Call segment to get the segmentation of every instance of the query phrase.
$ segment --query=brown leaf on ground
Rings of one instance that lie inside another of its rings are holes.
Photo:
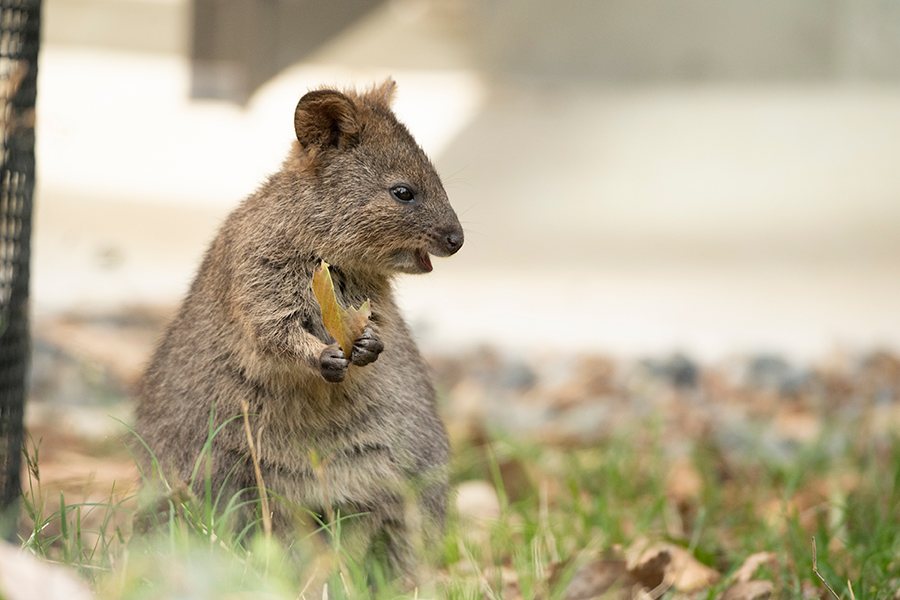
[[[774,563],[776,556],[773,552],[760,552],[751,555],[746,559],[742,565],[734,574],[735,581],[739,583],[749,582],[760,566],[769,563]]]
[[[584,600],[596,598],[608,598],[614,600],[650,600],[651,592],[664,584],[670,557],[667,552],[662,552],[629,566],[630,562],[623,557],[621,548],[613,547],[604,552],[604,558],[592,560],[578,569],[565,589],[564,596],[567,600]],[[574,561],[583,562],[574,556],[566,561],[552,566],[549,581],[552,588],[561,575]]]
[[[536,495],[536,489],[528,468],[525,462],[516,458],[507,458],[498,461],[499,474],[508,500],[511,503],[517,502],[532,496]]]
[[[679,502],[689,501],[697,499],[701,494],[703,486],[703,482],[702,477],[696,467],[687,459],[675,461],[671,466],[666,481],[666,495]]]
[[[669,472],[666,478],[666,492],[668,516],[666,523],[669,535],[674,538],[688,538],[688,532],[694,527],[700,496],[703,492],[703,478],[698,470],[686,456],[675,460],[669,468]]]
[[[574,368],[574,373],[570,379],[551,394],[551,400],[554,408],[564,410],[576,406],[592,399],[610,396],[616,392],[616,365],[610,358],[590,355],[580,358]]]
[[[655,559],[658,554],[666,552],[670,555],[671,559],[666,571],[666,579],[677,591],[688,592],[703,589],[717,582],[720,578],[720,574],[716,571],[698,561],[685,549],[674,544],[663,543],[655,545],[644,551],[637,563],[641,565]]]
[[[634,596],[632,591],[636,586],[640,591],[644,588],[643,584],[628,570],[626,560],[597,560],[584,566],[577,571],[565,589],[564,598],[568,600],[589,600],[601,597],[611,600],[631,600]]]
[[[772,582],[766,581],[755,580],[738,583],[728,588],[721,596],[721,600],[768,600],[774,589]]]
[[[629,571],[646,589],[653,590],[661,585],[665,580],[667,571],[672,559],[670,554],[666,551],[662,551],[648,557],[648,559],[640,562]]]

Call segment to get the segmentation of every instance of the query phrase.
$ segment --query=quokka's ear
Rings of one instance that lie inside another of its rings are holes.
[[[300,99],[295,111],[294,123],[296,136],[301,145],[306,149],[326,150],[332,148],[346,148],[355,144],[359,130],[357,111],[353,101],[342,93],[332,90],[319,90],[309,92]]]
[[[389,77],[383,82],[377,85],[369,92],[369,96],[389,107],[392,103],[397,84],[393,79]]]

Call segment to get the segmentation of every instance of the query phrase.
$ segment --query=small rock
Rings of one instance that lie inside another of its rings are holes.
[[[795,393],[803,387],[809,380],[809,373],[793,368],[784,357],[773,355],[760,355],[752,358],[747,366],[745,382],[749,387],[756,389],[777,391],[783,394],[790,394]]]
[[[696,387],[698,379],[698,368],[689,358],[681,354],[675,354],[667,361],[666,370],[669,379],[674,386],[681,388],[691,388]]]
[[[609,432],[613,412],[610,407],[611,401],[599,402],[574,407],[564,412],[546,426],[545,432],[550,431],[552,435],[544,435],[543,439],[550,441],[565,441],[577,443],[593,443]]]
[[[46,563],[29,553],[9,544],[0,543],[0,597],[10,600],[93,600],[93,596],[86,585],[73,574],[63,567]]]
[[[682,354],[677,353],[665,360],[656,360],[652,359],[644,360],[641,364],[653,377],[662,380],[675,387],[682,388],[692,388],[697,386],[699,370],[697,366],[689,358]]]
[[[501,514],[499,501],[493,485],[483,480],[472,480],[463,482],[458,486],[457,507],[460,516],[463,520],[476,521],[482,521],[486,519],[499,519]]]
[[[520,392],[529,390],[537,384],[537,377],[533,370],[525,363],[516,361],[508,364],[503,367],[500,376],[500,385],[506,389],[512,389]]]

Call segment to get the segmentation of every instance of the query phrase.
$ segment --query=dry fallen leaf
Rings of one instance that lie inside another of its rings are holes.
[[[666,574],[672,559],[670,553],[663,551],[653,555],[648,556],[646,560],[632,567],[629,571],[647,590],[655,590],[665,582]]]
[[[760,566],[769,563],[774,562],[777,558],[775,554],[771,552],[760,552],[751,555],[747,558],[739,569],[734,574],[735,581],[739,583],[749,582]]]
[[[667,496],[678,502],[690,502],[695,500],[700,497],[703,489],[703,479],[697,468],[689,460],[683,459],[673,463],[670,469],[666,482],[666,490]]]
[[[613,600],[632,600],[635,587],[642,591],[644,585],[627,570],[626,560],[611,560],[607,559],[594,561],[580,568],[575,574],[566,588],[564,594],[565,600],[588,600],[601,597]]]
[[[717,582],[720,578],[720,573],[701,563],[683,547],[669,543],[661,543],[653,546],[644,551],[636,565],[642,565],[653,559],[660,553],[664,552],[668,553],[671,559],[667,566],[666,578],[676,590],[684,592],[696,591],[707,587]]]
[[[738,583],[728,588],[721,597],[722,600],[768,600],[774,589],[772,582],[766,581],[755,580]]]
[[[351,307],[344,309],[337,301],[328,263],[322,261],[319,266],[315,269],[312,280],[312,286],[315,297],[320,306],[324,325],[329,334],[336,340],[343,352],[345,358],[350,358],[354,342],[365,331],[371,312],[368,300],[361,305],[359,309]]]
[[[621,555],[621,548],[612,547],[603,558],[590,560],[577,569],[565,589],[563,596],[564,600],[592,600],[596,598],[603,598],[607,600],[648,600],[659,597],[665,590],[664,585],[670,559],[668,552],[661,552],[641,563],[633,566]],[[580,563],[584,560],[573,556],[564,562],[552,564],[549,582],[551,587],[555,586],[564,572],[574,564]]]

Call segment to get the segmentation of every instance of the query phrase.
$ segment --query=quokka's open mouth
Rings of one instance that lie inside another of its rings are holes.
[[[414,253],[417,265],[424,272],[431,272],[433,269],[429,253],[423,249],[417,249]]]

